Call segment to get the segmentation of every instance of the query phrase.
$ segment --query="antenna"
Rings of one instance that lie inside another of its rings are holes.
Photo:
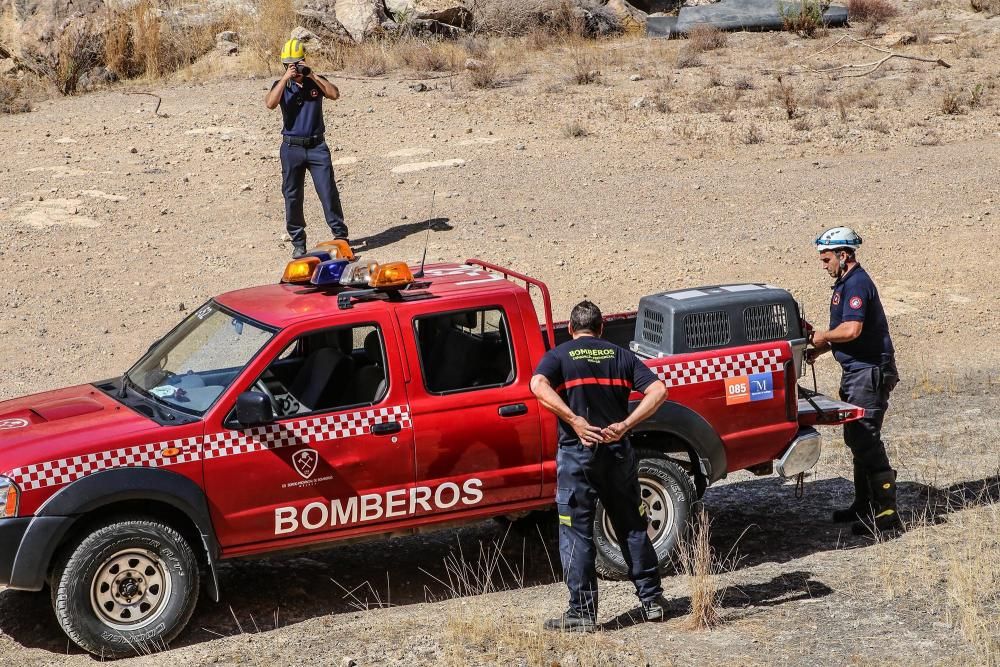
[[[420,267],[414,278],[424,278],[424,269],[428,245],[429,239],[429,233],[432,222],[434,218],[434,207],[436,195],[436,190],[432,190],[432,198],[430,211],[430,215],[427,221],[427,227],[425,233],[425,242]]]

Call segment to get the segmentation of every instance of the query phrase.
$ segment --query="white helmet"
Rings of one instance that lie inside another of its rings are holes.
[[[816,247],[819,252],[845,249],[853,251],[858,249],[862,243],[862,239],[855,231],[848,227],[844,226],[839,226],[827,230],[820,234],[815,240]]]

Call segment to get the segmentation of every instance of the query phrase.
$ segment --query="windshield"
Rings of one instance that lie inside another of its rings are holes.
[[[272,336],[272,332],[236,315],[226,312],[214,303],[209,303],[189,317],[159,342],[125,375],[139,391],[171,406],[201,416],[236,378],[243,369]]]

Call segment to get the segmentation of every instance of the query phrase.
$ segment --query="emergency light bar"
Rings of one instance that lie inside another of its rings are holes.
[[[343,241],[326,242],[326,247],[311,250],[303,257],[293,260],[286,265],[281,281],[285,283],[302,284],[308,283],[317,286],[338,286],[377,289],[398,289],[414,283],[413,275],[406,262],[393,262],[381,265],[372,261],[366,264],[352,260],[354,255]],[[342,255],[345,247],[351,259]]]

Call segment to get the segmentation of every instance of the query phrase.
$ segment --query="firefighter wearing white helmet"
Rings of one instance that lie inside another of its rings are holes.
[[[835,281],[830,302],[830,325],[828,330],[814,332],[807,358],[811,363],[821,354],[831,351],[842,367],[840,399],[866,409],[865,418],[844,425],[844,439],[853,456],[855,497],[850,507],[833,512],[834,522],[853,521],[852,532],[863,536],[901,528],[896,501],[896,473],[891,466],[880,434],[891,392],[899,380],[887,319],[875,284],[855,256],[862,243],[861,237],[849,227],[833,227],[816,237],[815,244],[824,268]]]
[[[305,63],[305,49],[301,40],[293,38],[284,43],[280,57],[285,70],[281,78],[273,84],[265,98],[265,104],[269,110],[281,107],[283,122],[280,156],[282,169],[282,190],[285,202],[286,229],[292,242],[294,259],[301,256],[306,252],[306,237],[304,211],[304,184],[306,171],[310,173],[321,202],[326,222],[335,238],[348,240],[348,231],[336,182],[329,149],[325,141],[325,128],[322,103],[324,99],[337,100],[340,95],[339,89],[324,77],[315,73]]]

